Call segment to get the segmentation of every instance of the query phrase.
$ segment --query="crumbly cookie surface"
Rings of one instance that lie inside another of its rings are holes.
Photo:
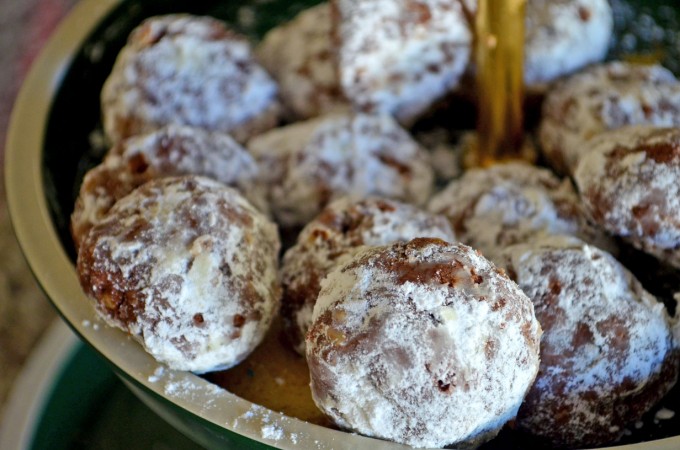
[[[665,395],[676,382],[680,352],[673,334],[673,324],[663,304],[650,295],[629,272],[609,254],[573,238],[551,236],[507,248],[504,254],[507,271],[534,303],[536,315],[543,328],[539,373],[518,414],[517,424],[519,428],[547,439],[557,447],[590,448],[614,441],[623,435],[626,426],[636,421]]]
[[[595,222],[614,235],[622,237],[637,247],[676,267],[680,267],[680,189],[678,182],[680,175],[680,130],[676,128],[659,128],[651,126],[633,126],[602,134],[590,141],[591,150],[583,159],[576,170],[575,179],[585,208]]]
[[[350,107],[341,91],[337,71],[335,50],[331,34],[331,6],[325,2],[303,11],[289,22],[274,28],[268,32],[256,48],[256,55],[261,63],[278,82],[282,101],[292,119],[305,119],[348,108]]]
[[[276,126],[280,112],[277,85],[253,57],[249,43],[245,38],[225,27],[224,23],[209,17],[176,14],[149,18],[131,33],[102,89],[101,100],[104,130],[113,142],[169,124],[181,124],[230,133],[238,142],[243,142],[253,135]]]
[[[248,144],[248,148],[258,162],[268,188],[268,198],[272,212],[278,223],[284,227],[303,226],[319,213],[330,201],[346,195],[360,198],[370,195],[382,196],[421,205],[427,201],[433,188],[434,174],[429,162],[429,154],[389,115],[376,115],[343,113],[328,115],[272,130],[253,139]]]
[[[117,202],[102,221],[93,227],[82,244],[78,255],[77,269],[83,289],[92,300],[100,316],[112,325],[130,333],[154,358],[174,369],[204,372],[233,366],[247,356],[261,340],[278,308],[280,292],[277,255],[280,245],[276,227],[236,191],[208,178],[193,176],[153,179]]]
[[[493,437],[506,422],[513,418],[538,369],[538,349],[541,332],[530,301],[508,277],[470,247],[434,239],[416,239],[409,242],[367,249],[332,271],[324,281],[314,312],[314,323],[307,337],[307,354],[315,403],[342,427],[367,435],[388,439],[418,447],[437,447],[453,444],[463,447],[476,445]]]
[[[561,173],[573,174],[580,159],[591,150],[588,140],[602,132],[632,125],[680,126],[680,83],[670,71],[658,65],[647,66],[615,61],[606,64],[594,66],[567,78],[546,95],[538,136],[543,154],[554,169]]]
[[[483,169],[473,169],[464,173],[462,177],[451,182],[445,189],[434,196],[429,203],[429,210],[449,217],[455,233],[461,241],[479,250],[488,258],[495,262],[499,261],[500,252],[508,245],[527,241],[542,234],[564,234],[577,236],[598,246],[616,252],[616,244],[603,232],[589,223],[578,196],[569,180],[561,179],[548,170],[523,163],[506,163]]]
[[[300,232],[296,244],[286,251],[281,266],[283,294],[282,301],[282,314],[289,339],[299,353],[305,354],[305,337],[312,322],[312,315],[323,278],[337,265],[344,261],[365,246],[376,246],[408,241],[418,237],[438,238],[451,243],[457,241],[446,217],[428,213],[412,205],[384,198],[374,197],[358,200],[346,197],[332,202]]]
[[[228,135],[185,126],[169,125],[153,132],[129,138],[120,142],[110,149],[103,162],[85,174],[71,218],[71,232],[77,249],[91,227],[102,219],[116,201],[151,179],[190,174],[207,176],[237,189],[261,211],[268,212],[264,188],[258,180],[259,172],[254,158]]]
[[[401,123],[408,124],[412,122],[435,102],[456,87],[469,61],[472,36],[461,1],[455,0],[332,0],[335,23],[334,33],[338,48],[338,59],[339,81],[344,93],[353,105],[363,111],[393,114]]]
[[[526,7],[526,21],[524,79],[530,90],[594,63],[602,61],[606,57],[613,32],[613,12],[607,0],[528,0]]]

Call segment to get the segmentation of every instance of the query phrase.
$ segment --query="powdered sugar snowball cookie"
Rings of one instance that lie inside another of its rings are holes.
[[[646,291],[634,277],[611,255],[572,237],[546,236],[529,243],[508,247],[504,253],[506,270],[533,302],[536,316],[543,327],[539,373],[519,411],[516,422],[517,427],[547,440],[555,447],[590,448],[612,442],[623,436],[626,426],[638,420],[660,400],[676,383],[680,353],[673,332],[674,324],[663,304]]]
[[[335,50],[331,37],[331,11],[329,3],[322,3],[301,12],[292,20],[269,31],[255,49],[259,61],[276,80],[279,86],[281,100],[289,115],[294,119],[305,119],[321,115],[333,111],[347,109],[349,105],[342,94],[339,83],[336,65]]]
[[[528,0],[526,7],[524,79],[528,89],[536,91],[545,90],[545,84],[557,78],[574,72],[590,64],[602,61],[606,57],[613,34],[613,12],[607,0]]]
[[[211,179],[197,176],[183,176],[151,180],[117,202],[102,221],[93,227],[83,241],[77,258],[77,269],[83,289],[92,300],[99,315],[111,325],[128,332],[158,361],[173,369],[206,372],[230,367],[244,359],[262,340],[279,306],[278,255],[280,244],[276,226],[233,189]]]
[[[334,34],[338,49],[338,68],[341,88],[351,103],[362,111],[388,113],[394,115],[401,123],[410,124],[436,101],[440,99],[457,86],[468,64],[471,51],[472,33],[467,22],[462,2],[455,0],[431,0],[411,1],[389,0],[330,0],[334,11]]]
[[[305,337],[312,322],[312,312],[318,296],[321,281],[333,267],[344,261],[364,246],[376,246],[408,241],[418,237],[432,237],[455,243],[456,238],[446,217],[428,213],[412,205],[379,197],[372,197],[360,200],[344,197],[329,204],[319,215],[303,228],[295,243],[284,255],[281,269],[283,292],[281,309],[285,328],[290,341],[298,353],[305,354]]]
[[[680,126],[680,83],[671,72],[659,65],[644,65],[615,61],[606,64],[594,66],[565,79],[546,95],[538,132],[539,141],[543,154],[553,168],[562,173],[573,174],[580,158],[591,150],[587,140],[602,132],[632,125]]]
[[[538,354],[541,331],[530,300],[504,273],[474,250],[462,244],[452,244],[436,239],[420,238],[389,246],[367,248],[330,272],[324,280],[314,312],[313,323],[306,340],[313,398],[317,405],[341,427],[366,435],[387,439],[417,447],[438,447],[451,444],[459,448],[472,447],[492,438],[506,422],[513,419],[538,370]]]
[[[591,150],[582,159],[575,173],[575,179],[585,208],[594,221],[612,234],[623,238],[638,248],[680,269],[680,187],[678,183],[680,176],[680,128],[658,128],[651,126],[632,126],[604,133],[588,142]]]
[[[617,252],[617,245],[612,238],[589,222],[577,193],[568,179],[561,179],[546,169],[523,163],[499,164],[486,168],[468,170],[431,199],[428,208],[431,212],[447,215],[458,238],[463,242],[479,250],[488,258],[498,263],[501,250],[506,246],[527,241],[541,234],[563,234],[572,235],[612,252]]]
[[[328,115],[268,131],[249,141],[248,148],[258,163],[268,187],[268,199],[273,215],[281,226],[291,228],[304,225],[312,219],[331,201],[342,196],[365,197],[369,195],[376,195],[422,205],[428,200],[433,187],[434,177],[428,154],[391,116],[347,113],[333,114]]]
[[[102,163],[87,172],[84,177],[71,219],[71,230],[76,248],[92,226],[100,221],[117,200],[128,194],[137,187],[154,178],[191,174],[207,176],[237,189],[261,211],[268,212],[263,185],[259,181],[259,171],[254,158],[227,134],[207,131],[197,128],[175,125],[168,125],[158,130],[126,139],[112,147]]]
[[[254,135],[277,125],[281,108],[277,98],[278,86],[252,56],[250,44],[244,37],[225,27],[224,23],[209,17],[177,14],[153,17],[146,20],[131,33],[102,89],[101,102],[104,129],[108,137],[115,142],[127,137],[154,129],[167,124],[181,124],[230,133],[240,143]]]

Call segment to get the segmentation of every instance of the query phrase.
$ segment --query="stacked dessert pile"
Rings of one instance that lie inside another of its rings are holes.
[[[475,0],[333,0],[310,9],[268,33],[253,51],[250,42],[213,18],[176,15],[149,18],[132,32],[101,92],[103,123],[111,147],[104,161],[85,176],[71,222],[82,286],[104,320],[136,337],[152,356],[170,368],[205,373],[239,365],[261,342],[272,323],[280,317],[289,345],[307,360],[314,403],[337,427],[418,447],[453,445],[472,448],[491,439],[507,424],[558,447],[594,446],[614,441],[669,391],[677,380],[680,356],[675,319],[616,258],[622,242],[680,268],[680,206],[676,183],[680,167],[680,83],[663,67],[604,61],[612,32],[612,12],[606,0],[530,0],[527,4],[525,82],[532,90],[546,95],[542,119],[536,134],[546,168],[519,162],[469,170],[437,187],[432,154],[411,133],[416,122],[453,93],[468,93]],[[282,252],[281,236],[294,236]]]

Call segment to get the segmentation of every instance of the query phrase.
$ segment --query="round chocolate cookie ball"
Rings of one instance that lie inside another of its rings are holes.
[[[473,446],[492,438],[508,420],[513,419],[538,370],[538,356],[541,331],[530,300],[504,273],[474,250],[462,244],[450,244],[437,239],[419,238],[406,243],[365,249],[331,271],[323,282],[306,342],[312,392],[316,404],[340,426],[362,434],[391,440],[417,447]]]
[[[76,248],[92,226],[102,219],[115,202],[146,182],[154,178],[192,174],[210,177],[239,190],[261,211],[268,211],[263,184],[258,182],[259,172],[254,158],[228,135],[187,126],[169,125],[152,132],[132,137],[119,142],[110,149],[103,162],[85,173],[71,218],[71,230]]]
[[[287,334],[295,349],[301,354],[305,354],[305,337],[312,322],[312,312],[318,296],[321,281],[331,269],[365,246],[385,245],[421,237],[439,238],[449,242],[455,242],[456,238],[446,217],[428,213],[414,206],[397,201],[376,197],[359,200],[346,197],[330,203],[319,215],[303,228],[295,244],[284,255],[281,271],[283,288],[282,313]]]
[[[280,96],[287,113],[293,119],[306,119],[330,112],[350,108],[342,93],[339,85],[333,41],[331,36],[332,16],[331,6],[328,1],[302,11],[290,21],[270,30],[256,48],[255,53],[261,63],[276,80],[280,88]]]
[[[102,89],[101,102],[104,129],[108,137],[115,142],[130,136],[148,131],[169,124],[181,124],[230,133],[238,142],[243,142],[255,134],[276,126],[280,112],[277,85],[252,56],[250,45],[246,38],[225,27],[224,23],[214,18],[184,14],[151,17],[132,31]]]
[[[469,62],[473,36],[466,18],[466,6],[464,2],[453,0],[423,0],[416,2],[407,2],[400,0],[337,0],[332,2],[334,25],[334,40],[337,44],[337,62],[339,82],[343,92],[355,108],[363,112],[391,114],[401,123],[409,125],[425,112],[436,102],[457,86]]]
[[[263,338],[279,306],[278,253],[280,245],[276,227],[236,191],[210,179],[196,176],[158,178],[148,182],[117,202],[103,219],[92,228],[82,243],[78,256],[77,269],[83,289],[92,300],[99,315],[111,325],[128,332],[158,361],[173,369],[203,372],[230,367],[244,359]]]
[[[674,326],[663,304],[643,289],[639,282],[611,255],[571,237],[549,236],[531,242],[510,247],[504,252],[507,272],[533,301],[536,315],[543,329],[539,373],[519,411],[516,423],[517,427],[545,439],[554,447],[590,448],[612,442],[622,436],[626,426],[636,421],[666,394],[676,382],[680,352],[673,331]]]
[[[651,126],[635,126],[604,133],[590,142],[590,151],[582,160],[575,173],[575,179],[584,205],[592,220],[612,234],[623,238],[638,248],[680,269],[680,158],[680,128],[658,128]]]
[[[554,169],[563,174],[573,174],[579,161],[591,148],[587,141],[602,132],[630,125],[680,126],[680,83],[670,71],[658,65],[642,65],[615,61],[589,68],[566,79],[547,94],[542,110],[542,116],[538,135],[543,155]]]
[[[460,179],[451,182],[445,189],[434,196],[429,203],[429,210],[449,217],[457,237],[464,243],[477,249],[494,262],[498,262],[501,250],[509,245],[529,240],[540,234],[564,234],[573,235],[606,249],[616,251],[616,245],[607,235],[589,223],[583,210],[578,195],[568,179],[560,179],[547,169],[523,163],[496,164],[488,168],[467,170]]]
[[[604,60],[613,34],[613,14],[608,0],[528,0],[526,7],[524,80],[530,90],[538,90],[541,86],[559,77],[576,71],[590,64]]]
[[[421,205],[428,200],[433,186],[434,174],[429,162],[429,154],[390,116],[347,113],[328,115],[268,131],[249,141],[248,148],[258,163],[268,187],[268,198],[273,215],[281,226],[292,228],[304,225],[314,218],[330,201],[348,195],[360,198],[373,195],[386,197]]]

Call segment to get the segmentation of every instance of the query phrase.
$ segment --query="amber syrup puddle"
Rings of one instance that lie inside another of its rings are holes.
[[[246,400],[292,417],[316,424],[331,427],[331,423],[314,404],[309,386],[310,378],[306,360],[292,349],[283,336],[281,319],[277,318],[263,341],[248,358],[234,368],[224,371],[208,374],[203,376],[209,381]]]

